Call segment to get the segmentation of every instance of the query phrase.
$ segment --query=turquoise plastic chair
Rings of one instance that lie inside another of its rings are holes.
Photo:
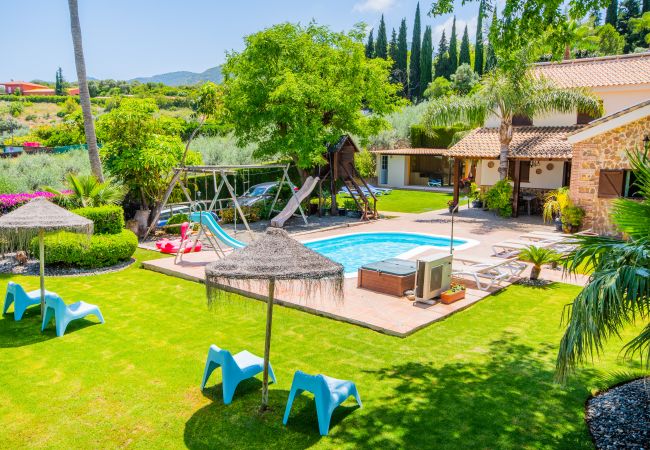
[[[310,375],[300,371],[296,371],[293,380],[284,415],[283,424],[287,424],[293,402],[296,395],[300,395],[304,391],[310,391],[314,396],[315,402],[320,434],[325,437],[328,434],[331,417],[334,410],[345,401],[348,397],[353,396],[356,400],[358,405],[362,408],[362,403],[358,392],[354,382],[332,378],[321,374],[315,375]]]
[[[17,321],[21,320],[27,308],[31,306],[40,304],[40,289],[26,292],[22,286],[13,282],[9,282],[7,287],[3,310],[3,315],[5,315],[13,302],[14,306],[14,319]],[[45,298],[59,298],[58,294],[45,290]]]
[[[46,303],[45,312],[43,319],[41,332],[54,316],[57,337],[63,336],[68,325],[71,321],[83,318],[89,315],[95,315],[99,319],[100,323],[104,324],[104,319],[98,306],[90,304],[80,301],[70,305],[66,305],[60,297],[54,298],[46,298],[45,303]]]
[[[224,404],[231,404],[236,389],[239,383],[244,380],[253,377],[263,371],[263,359],[245,350],[233,355],[227,350],[222,349],[214,344],[210,346],[205,367],[201,388],[203,390],[211,374],[216,368],[221,367],[222,371],[222,378],[223,396]],[[270,363],[269,364],[269,376],[275,384],[276,379]]]

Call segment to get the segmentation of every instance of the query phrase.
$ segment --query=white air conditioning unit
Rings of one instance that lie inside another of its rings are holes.
[[[452,255],[445,253],[437,253],[417,260],[416,267],[415,293],[416,301],[426,303],[433,304],[432,299],[439,296],[443,292],[451,288],[452,259]]]

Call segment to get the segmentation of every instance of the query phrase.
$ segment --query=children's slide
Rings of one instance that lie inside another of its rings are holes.
[[[298,208],[301,202],[308,197],[319,182],[319,178],[309,176],[299,191],[293,196],[291,198],[283,210],[271,220],[271,226],[281,228],[284,224],[294,213]]]
[[[223,242],[227,245],[235,249],[244,248],[246,244],[238,240],[233,238],[225,232],[225,231],[217,222],[214,216],[208,212],[191,212],[190,219],[192,222],[199,223],[207,228],[215,237]]]

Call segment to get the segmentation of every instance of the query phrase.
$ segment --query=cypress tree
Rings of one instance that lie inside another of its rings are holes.
[[[607,8],[606,13],[605,23],[608,23],[617,28],[618,16],[618,0],[612,0]]]
[[[59,67],[56,72],[55,79],[55,95],[64,95],[64,90],[63,83],[64,81],[61,67]]]
[[[449,44],[449,48],[448,52],[449,58],[449,69],[450,73],[455,73],[458,66],[458,44],[456,28],[456,17],[454,16]]]
[[[451,71],[450,73],[450,64],[448,52],[448,46],[444,29],[440,41],[438,48],[438,53],[436,62],[435,67],[435,77],[443,77],[450,80]]]
[[[397,34],[394,28],[392,30],[391,38],[388,49],[388,54],[392,61],[391,76],[391,82],[396,83],[402,82],[399,76],[399,69],[397,61],[398,59],[398,53]]]
[[[425,29],[422,45],[420,61],[420,87],[419,98],[423,98],[423,94],[429,84],[432,80],[432,61],[433,55],[432,32],[431,27],[427,26]]]
[[[387,33],[383,14],[382,14],[378,31],[377,39],[375,43],[375,56],[380,58],[387,59],[388,53],[387,55],[388,48]]]
[[[476,36],[475,47],[475,57],[474,70],[477,74],[481,75],[483,74],[484,62],[483,54],[484,50],[483,39],[483,27],[482,23],[485,12],[485,0],[481,0],[479,8],[479,12],[477,22]]]
[[[650,0],[643,0],[642,9],[642,14],[646,12],[650,12]]]
[[[641,6],[639,0],[624,0],[620,6],[618,16],[618,25],[617,29],[622,36],[624,36],[626,42],[624,48],[624,53],[628,53],[633,52],[636,47],[644,46],[644,33],[640,33],[634,32],[630,24],[631,19],[639,17],[641,14]]]
[[[406,19],[402,19],[399,30],[397,48],[396,66],[397,65],[399,79],[403,85],[403,90],[402,95],[407,98],[408,94],[408,52]]]
[[[409,80],[409,97],[412,99],[416,97],[420,91],[420,67],[419,63],[420,59],[421,38],[420,9],[418,1],[416,9],[414,24],[411,47],[411,51],[409,69],[410,69]]]
[[[470,46],[467,26],[465,26],[463,37],[461,43],[460,50],[459,63],[458,65],[466,64],[471,66],[471,61]]]
[[[493,45],[492,40],[495,39],[498,32],[497,25],[497,13],[496,8],[493,14],[492,21],[490,27],[489,39],[486,51],[486,59],[484,73],[486,73],[494,69],[497,65],[497,60],[495,51]]]
[[[373,29],[371,29],[368,38],[365,49],[365,53],[367,58],[374,58],[375,54],[375,48],[373,36]]]

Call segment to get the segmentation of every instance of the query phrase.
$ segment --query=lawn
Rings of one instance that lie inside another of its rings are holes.
[[[205,393],[198,390],[208,347],[212,342],[235,352],[245,349],[262,355],[264,335],[264,304],[256,302],[234,302],[215,311],[207,310],[204,286],[132,267],[121,272],[89,277],[47,279],[47,286],[69,301],[80,299],[100,305],[106,319],[105,326],[83,321],[72,322],[64,338],[56,338],[52,325],[41,335],[37,309],[31,310],[21,322],[14,322],[12,313],[0,319],[0,419],[2,448],[278,448],[283,450],[297,448],[591,448],[583,417],[585,401],[604,373],[636,367],[616,359],[620,343],[612,341],[602,362],[579,370],[564,388],[553,383],[553,366],[561,330],[559,323],[563,306],[577,293],[578,287],[557,284],[545,289],[514,286],[403,340],[351,325],[280,307],[275,309],[271,360],[279,382],[270,388],[271,411],[258,414],[261,382],[256,379],[241,384],[231,405],[225,407],[221,400],[220,373],[214,374]],[[314,406],[306,394],[297,399],[287,428],[281,422],[293,372],[297,369],[357,381],[364,407],[357,410],[351,401],[335,412],[329,438],[318,436]],[[10,279],[33,289],[39,284],[36,277],[12,277],[0,276],[0,293]],[[138,251],[138,258],[152,257],[150,253]]]
[[[378,197],[377,208],[381,212],[422,213],[447,208],[447,202],[452,199],[452,194],[441,192],[432,192],[409,190],[394,190],[388,195],[383,195]]]

